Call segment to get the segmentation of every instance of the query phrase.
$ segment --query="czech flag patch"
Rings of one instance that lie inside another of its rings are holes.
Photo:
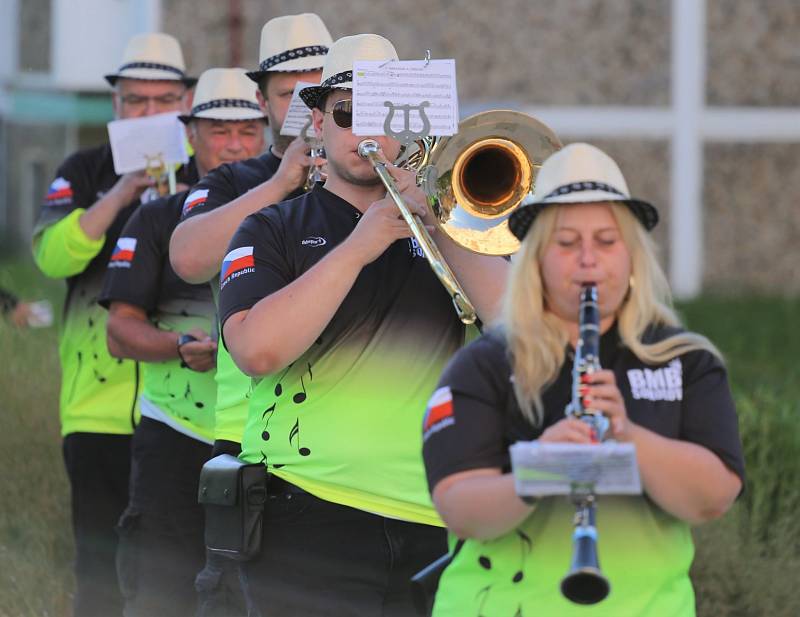
[[[182,215],[185,216],[194,208],[205,203],[208,197],[209,189],[199,189],[193,191],[187,196],[182,209]]]
[[[443,429],[455,423],[453,405],[453,399],[450,387],[446,386],[436,390],[429,401],[423,424],[423,441],[427,440],[430,436]]]
[[[130,237],[120,237],[117,241],[116,245],[111,257],[108,267],[123,267],[130,268],[134,257],[137,243],[137,239]]]
[[[70,182],[62,177],[57,177],[51,184],[45,199],[45,204],[49,206],[62,205],[71,203],[73,197],[73,193]]]
[[[255,272],[254,263],[253,246],[245,246],[230,251],[225,257],[223,261],[220,273],[220,288],[224,287],[229,281],[242,275]]]

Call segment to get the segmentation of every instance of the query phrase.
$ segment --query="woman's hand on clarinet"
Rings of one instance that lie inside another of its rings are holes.
[[[632,422],[628,419],[624,400],[616,382],[614,373],[610,370],[601,370],[594,373],[584,375],[580,388],[580,393],[583,398],[584,407],[600,411],[607,416],[610,422],[610,436],[619,441],[628,441],[632,440],[631,429]]]
[[[542,433],[539,439],[540,442],[553,443],[568,443],[587,444],[596,443],[596,439],[594,439],[592,428],[586,423],[576,418],[566,417],[548,428]]]

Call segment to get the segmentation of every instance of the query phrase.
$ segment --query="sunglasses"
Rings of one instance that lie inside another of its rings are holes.
[[[324,111],[323,114],[331,114],[335,123],[339,128],[348,129],[352,127],[352,99],[345,99],[335,102],[330,111]]]

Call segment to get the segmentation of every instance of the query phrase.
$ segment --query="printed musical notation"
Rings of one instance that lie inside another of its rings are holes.
[[[284,368],[273,388],[273,393],[277,399],[264,409],[261,415],[263,424],[261,438],[263,442],[271,441],[270,423],[281,405],[286,406],[280,400],[285,391],[283,383],[294,364]],[[307,362],[306,369],[300,376],[300,388],[292,394],[291,401],[293,405],[300,405],[308,399],[308,384],[313,381],[313,373],[311,364]],[[311,449],[301,444],[300,418],[296,417],[295,422],[289,432],[288,437],[289,444],[303,457],[311,455]],[[266,453],[262,451],[262,455],[266,457]],[[280,465],[274,465],[277,469]]]
[[[353,134],[358,135],[384,135],[384,122],[389,112],[386,106],[387,101],[397,108],[407,104],[417,109],[424,102],[428,103],[426,114],[430,123],[430,135],[435,136],[453,135],[457,132],[459,116],[456,83],[455,62],[452,58],[428,61],[398,61],[394,62],[362,61],[354,63],[353,82]],[[423,124],[420,113],[410,113],[408,119],[401,113],[396,113],[389,124],[393,132],[403,131],[407,119],[411,131],[419,132]]]

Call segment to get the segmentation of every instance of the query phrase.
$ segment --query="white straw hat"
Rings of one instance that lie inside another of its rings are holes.
[[[262,28],[260,44],[260,62],[258,70],[247,72],[248,77],[257,82],[268,72],[307,72],[321,69],[325,56],[333,42],[332,38],[327,28],[319,16],[313,13],[302,13],[304,14],[282,16],[269,20]]]
[[[326,57],[320,85],[302,89],[299,95],[309,108],[313,109],[322,95],[333,89],[352,89],[353,71],[353,63],[358,60],[398,60],[398,55],[392,43],[382,36],[375,34],[359,34],[340,38],[334,43]]]
[[[119,78],[160,81],[181,81],[188,87],[192,87],[196,83],[197,79],[186,76],[184,60],[180,45],[176,39],[170,35],[162,33],[149,33],[136,35],[130,39],[124,51],[122,63],[116,73],[105,75],[105,79],[113,86]]]
[[[556,152],[545,160],[537,176],[532,201],[518,208],[509,218],[509,228],[518,239],[523,240],[537,215],[546,207],[559,204],[593,203],[608,202],[626,204],[648,232],[655,227],[659,219],[657,209],[649,203],[638,199],[631,198],[625,178],[614,160],[598,148],[586,143],[573,143]]]
[[[179,115],[180,120],[187,123],[194,119],[207,119],[224,121],[267,120],[258,103],[256,95],[256,88],[253,83],[247,76],[245,70],[240,68],[212,68],[201,74],[195,90],[192,110],[189,115]]]

